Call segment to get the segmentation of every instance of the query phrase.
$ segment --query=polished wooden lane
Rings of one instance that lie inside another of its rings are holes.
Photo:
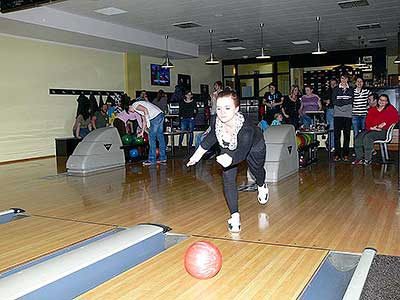
[[[39,217],[27,217],[4,224],[0,225],[1,234],[0,245],[0,272],[2,272],[40,257],[54,252],[58,250],[77,243],[81,241],[108,231],[115,227],[109,226],[83,223],[71,221]]]
[[[87,299],[93,300],[102,299],[112,300],[139,299],[189,300],[194,299],[255,299],[288,300],[297,298],[316,270],[328,252],[321,250],[286,247],[234,241],[207,239],[213,243],[220,249],[223,259],[222,269],[214,278],[207,280],[196,280],[186,273],[183,264],[184,253],[190,244],[201,239],[191,238],[154,257],[146,262],[118,276],[77,298],[82,300]]]
[[[175,232],[196,235],[230,238],[226,225],[228,213],[222,190],[220,168],[214,161],[206,161],[193,168],[186,168],[183,161],[169,161],[167,166],[144,168],[139,165],[130,165],[126,169],[90,176],[86,178],[57,176],[53,159],[0,167],[0,186],[4,196],[0,203],[0,208],[22,207],[32,214],[124,226],[130,226],[142,222],[163,223],[172,227]],[[367,167],[342,163],[332,164],[320,162],[310,168],[301,171],[297,174],[270,187],[271,197],[269,205],[262,206],[257,203],[255,193],[240,193],[240,208],[243,228],[239,239],[254,241],[356,252],[360,252],[366,247],[375,247],[382,254],[400,255],[400,212],[397,193],[398,173],[397,165],[389,165],[385,171],[379,164]],[[241,168],[239,183],[245,180],[245,169]]]

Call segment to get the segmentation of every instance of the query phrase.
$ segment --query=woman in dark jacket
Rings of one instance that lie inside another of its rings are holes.
[[[238,207],[238,196],[236,180],[238,164],[242,161],[246,160],[250,171],[255,178],[258,186],[258,201],[262,204],[266,204],[269,198],[268,187],[265,181],[266,175],[264,167],[266,151],[265,142],[260,129],[254,125],[239,112],[239,98],[235,91],[231,90],[226,90],[218,94],[216,117],[211,118],[211,123],[207,133],[200,145],[187,164],[189,166],[196,164],[202,157],[213,145],[217,143],[221,150],[221,154],[216,157],[217,162],[223,166],[223,183],[224,191],[231,216],[228,220],[228,227],[231,232],[238,232],[241,230],[240,217]]]

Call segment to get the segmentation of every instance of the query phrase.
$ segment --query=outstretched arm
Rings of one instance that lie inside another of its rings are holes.
[[[199,146],[197,150],[195,152],[190,158],[188,164],[187,162],[187,167],[194,165],[200,160],[207,151],[207,150]]]

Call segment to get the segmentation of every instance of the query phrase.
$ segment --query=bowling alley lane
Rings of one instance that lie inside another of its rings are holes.
[[[103,299],[111,300],[144,299],[161,299],[165,300],[174,299],[269,299],[274,300],[283,299],[288,300],[297,298],[327,254],[327,250],[321,250],[271,245],[238,241],[191,237],[154,257],[140,265],[120,275],[90,291],[76,298],[80,300],[88,299],[92,300]],[[222,267],[220,271],[215,277],[205,280],[199,280],[192,277],[187,273],[184,267],[184,257],[186,249],[193,243],[202,240],[209,241],[216,245],[222,253]]]
[[[0,256],[0,273],[10,269],[59,250],[114,229],[114,227],[110,226],[86,223],[34,216],[32,216],[1,225],[2,238],[0,242],[1,255]]]

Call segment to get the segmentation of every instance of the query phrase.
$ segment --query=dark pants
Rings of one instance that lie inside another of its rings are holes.
[[[189,131],[189,144],[186,146],[188,147],[192,147],[193,141],[193,133],[195,126],[195,119],[193,118],[183,118],[185,119],[181,119],[181,130],[184,131]],[[179,139],[179,146],[182,146],[183,138],[183,134],[180,134]]]
[[[294,126],[296,130],[297,128],[298,130],[299,124],[299,119],[298,115],[292,115],[294,116],[289,115],[289,118],[285,118],[285,122],[286,124],[290,124]]]
[[[334,135],[335,151],[335,155],[340,156],[349,156],[349,149],[350,135],[352,123],[352,118],[340,117],[334,117]],[[344,138],[343,143],[343,147],[341,147],[341,132],[343,129],[343,134]]]
[[[355,142],[355,147],[356,159],[359,160],[363,159],[370,161],[372,158],[372,154],[374,143],[374,141],[379,140],[383,140],[386,138],[387,130],[378,131],[372,130],[370,131],[365,131],[358,134],[356,139]]]
[[[265,182],[266,173],[264,168],[266,152],[266,149],[264,140],[262,140],[252,147],[246,159],[249,169],[251,173],[255,178],[256,182],[258,186],[262,186]],[[238,165],[234,165],[223,169],[223,187],[227,203],[231,214],[238,212],[238,194],[236,181]]]

